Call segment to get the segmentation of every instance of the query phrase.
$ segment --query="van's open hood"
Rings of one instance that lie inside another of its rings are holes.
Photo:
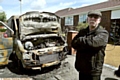
[[[50,32],[59,33],[61,30],[60,24],[57,22],[52,22],[42,23],[44,22],[40,23],[30,21],[28,22],[24,22],[20,25],[22,26],[21,29],[21,34],[27,35],[28,34],[37,33],[41,32],[40,33],[42,32],[47,33],[45,32]]]
[[[39,13],[41,12],[37,12],[31,13],[33,12],[29,13],[31,12],[27,13],[26,13],[20,16],[20,23],[21,29],[20,29],[22,36],[23,34],[26,35],[38,32],[45,32],[43,33],[50,32],[59,33],[61,31],[61,27],[59,21],[60,18],[56,15],[51,13],[45,12]]]

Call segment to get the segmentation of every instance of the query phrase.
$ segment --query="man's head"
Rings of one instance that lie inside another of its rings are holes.
[[[90,11],[89,13],[88,11],[88,16],[87,21],[89,25],[89,27],[94,28],[96,28],[99,24],[101,21],[101,19],[102,15],[100,11]]]

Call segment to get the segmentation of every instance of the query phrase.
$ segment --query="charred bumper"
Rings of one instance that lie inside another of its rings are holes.
[[[24,64],[26,68],[37,67],[42,67],[40,68],[45,67],[46,67],[58,64],[62,61],[61,60],[65,59],[65,55],[58,53],[53,53],[55,54],[50,54],[38,55],[40,56],[36,55],[37,56],[33,55],[32,54],[32,58],[35,60],[24,60]]]

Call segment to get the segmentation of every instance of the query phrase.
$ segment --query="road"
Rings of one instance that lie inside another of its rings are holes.
[[[10,62],[7,66],[1,67],[0,72],[0,78],[2,78],[4,80],[7,78],[7,80],[18,80],[16,79],[21,80],[78,80],[78,73],[75,69],[74,67],[75,55],[67,55],[67,58],[65,60],[61,65],[57,65],[52,67],[46,68],[43,70],[42,71],[38,70],[32,71],[34,70],[27,70],[21,71],[16,68],[12,62]],[[115,68],[112,67],[105,64],[104,64],[102,76],[102,79],[100,80],[120,80],[120,78],[116,77],[114,74]]]
[[[105,64],[104,64],[102,73],[101,80],[120,80],[120,78],[119,78],[114,75],[114,71],[118,69],[117,68],[113,66]],[[72,66],[74,68],[75,55],[67,55],[69,56],[67,60]],[[79,75],[78,74],[78,73],[77,71],[75,75]],[[79,76],[75,76],[77,77]],[[77,78],[76,80],[78,80]]]

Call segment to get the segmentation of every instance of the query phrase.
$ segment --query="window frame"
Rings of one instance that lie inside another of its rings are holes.
[[[80,14],[79,17],[79,22],[84,23],[82,22],[86,22],[87,18],[87,14]]]
[[[74,19],[73,18],[75,17],[71,16],[67,16],[66,18],[65,16],[65,25],[73,25],[73,21]]]

